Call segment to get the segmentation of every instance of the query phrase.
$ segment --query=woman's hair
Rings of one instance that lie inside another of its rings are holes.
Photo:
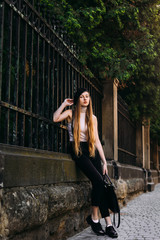
[[[90,96],[89,105],[87,106],[86,115],[86,119],[85,119],[87,126],[87,138],[89,149],[90,156],[93,157],[95,156],[95,138],[94,129],[93,116],[92,101]],[[73,115],[74,125],[73,133],[74,141],[75,154],[78,156],[80,153],[81,155],[80,142],[80,113],[81,109],[80,100],[79,98],[75,107]]]

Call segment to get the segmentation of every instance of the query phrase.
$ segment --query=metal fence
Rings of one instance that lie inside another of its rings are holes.
[[[130,118],[127,105],[122,99],[119,95],[118,98],[118,160],[121,164],[122,163],[133,165],[136,165],[136,128],[135,126],[130,119]]]
[[[3,0],[0,5],[0,101],[0,143],[16,145],[59,152],[67,152],[67,146],[68,138],[65,123],[57,124],[52,122],[53,113],[67,96],[72,98],[78,86],[86,87],[90,91],[93,102],[93,106],[94,112],[98,118],[99,122],[99,132],[101,137],[102,120],[101,117],[101,110],[102,88],[98,80],[86,78],[82,73],[82,68],[78,60],[77,55],[78,51],[74,43],[72,44],[61,25],[56,21],[54,17],[48,14],[48,18],[44,18],[46,14],[42,10],[44,6],[40,6],[39,1],[34,1],[20,0],[15,1]]]

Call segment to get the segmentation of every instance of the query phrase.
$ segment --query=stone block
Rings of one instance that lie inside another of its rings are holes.
[[[125,199],[127,195],[127,185],[125,181],[121,179],[118,179],[118,181],[116,181],[116,190],[117,198],[121,200],[121,199]]]
[[[150,182],[147,184],[147,188],[149,192],[154,191],[155,186],[154,182]]]

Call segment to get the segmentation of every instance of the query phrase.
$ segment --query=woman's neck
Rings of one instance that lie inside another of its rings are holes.
[[[82,113],[86,113],[87,109],[87,107],[85,107],[81,106],[81,108],[80,112]]]

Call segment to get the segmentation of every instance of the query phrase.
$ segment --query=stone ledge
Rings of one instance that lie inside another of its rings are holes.
[[[1,174],[3,177],[2,181],[3,181],[3,187],[32,186],[46,184],[60,183],[69,182],[84,181],[88,181],[81,171],[76,167],[74,162],[71,158],[69,154],[57,153],[40,150],[38,150],[27,148],[0,144],[0,159],[3,164],[0,170],[3,168],[3,174]]]
[[[143,180],[144,176],[144,172],[142,168],[135,166],[125,164],[119,163],[118,164],[119,172],[119,176],[120,176],[124,179],[138,178],[142,178]]]

